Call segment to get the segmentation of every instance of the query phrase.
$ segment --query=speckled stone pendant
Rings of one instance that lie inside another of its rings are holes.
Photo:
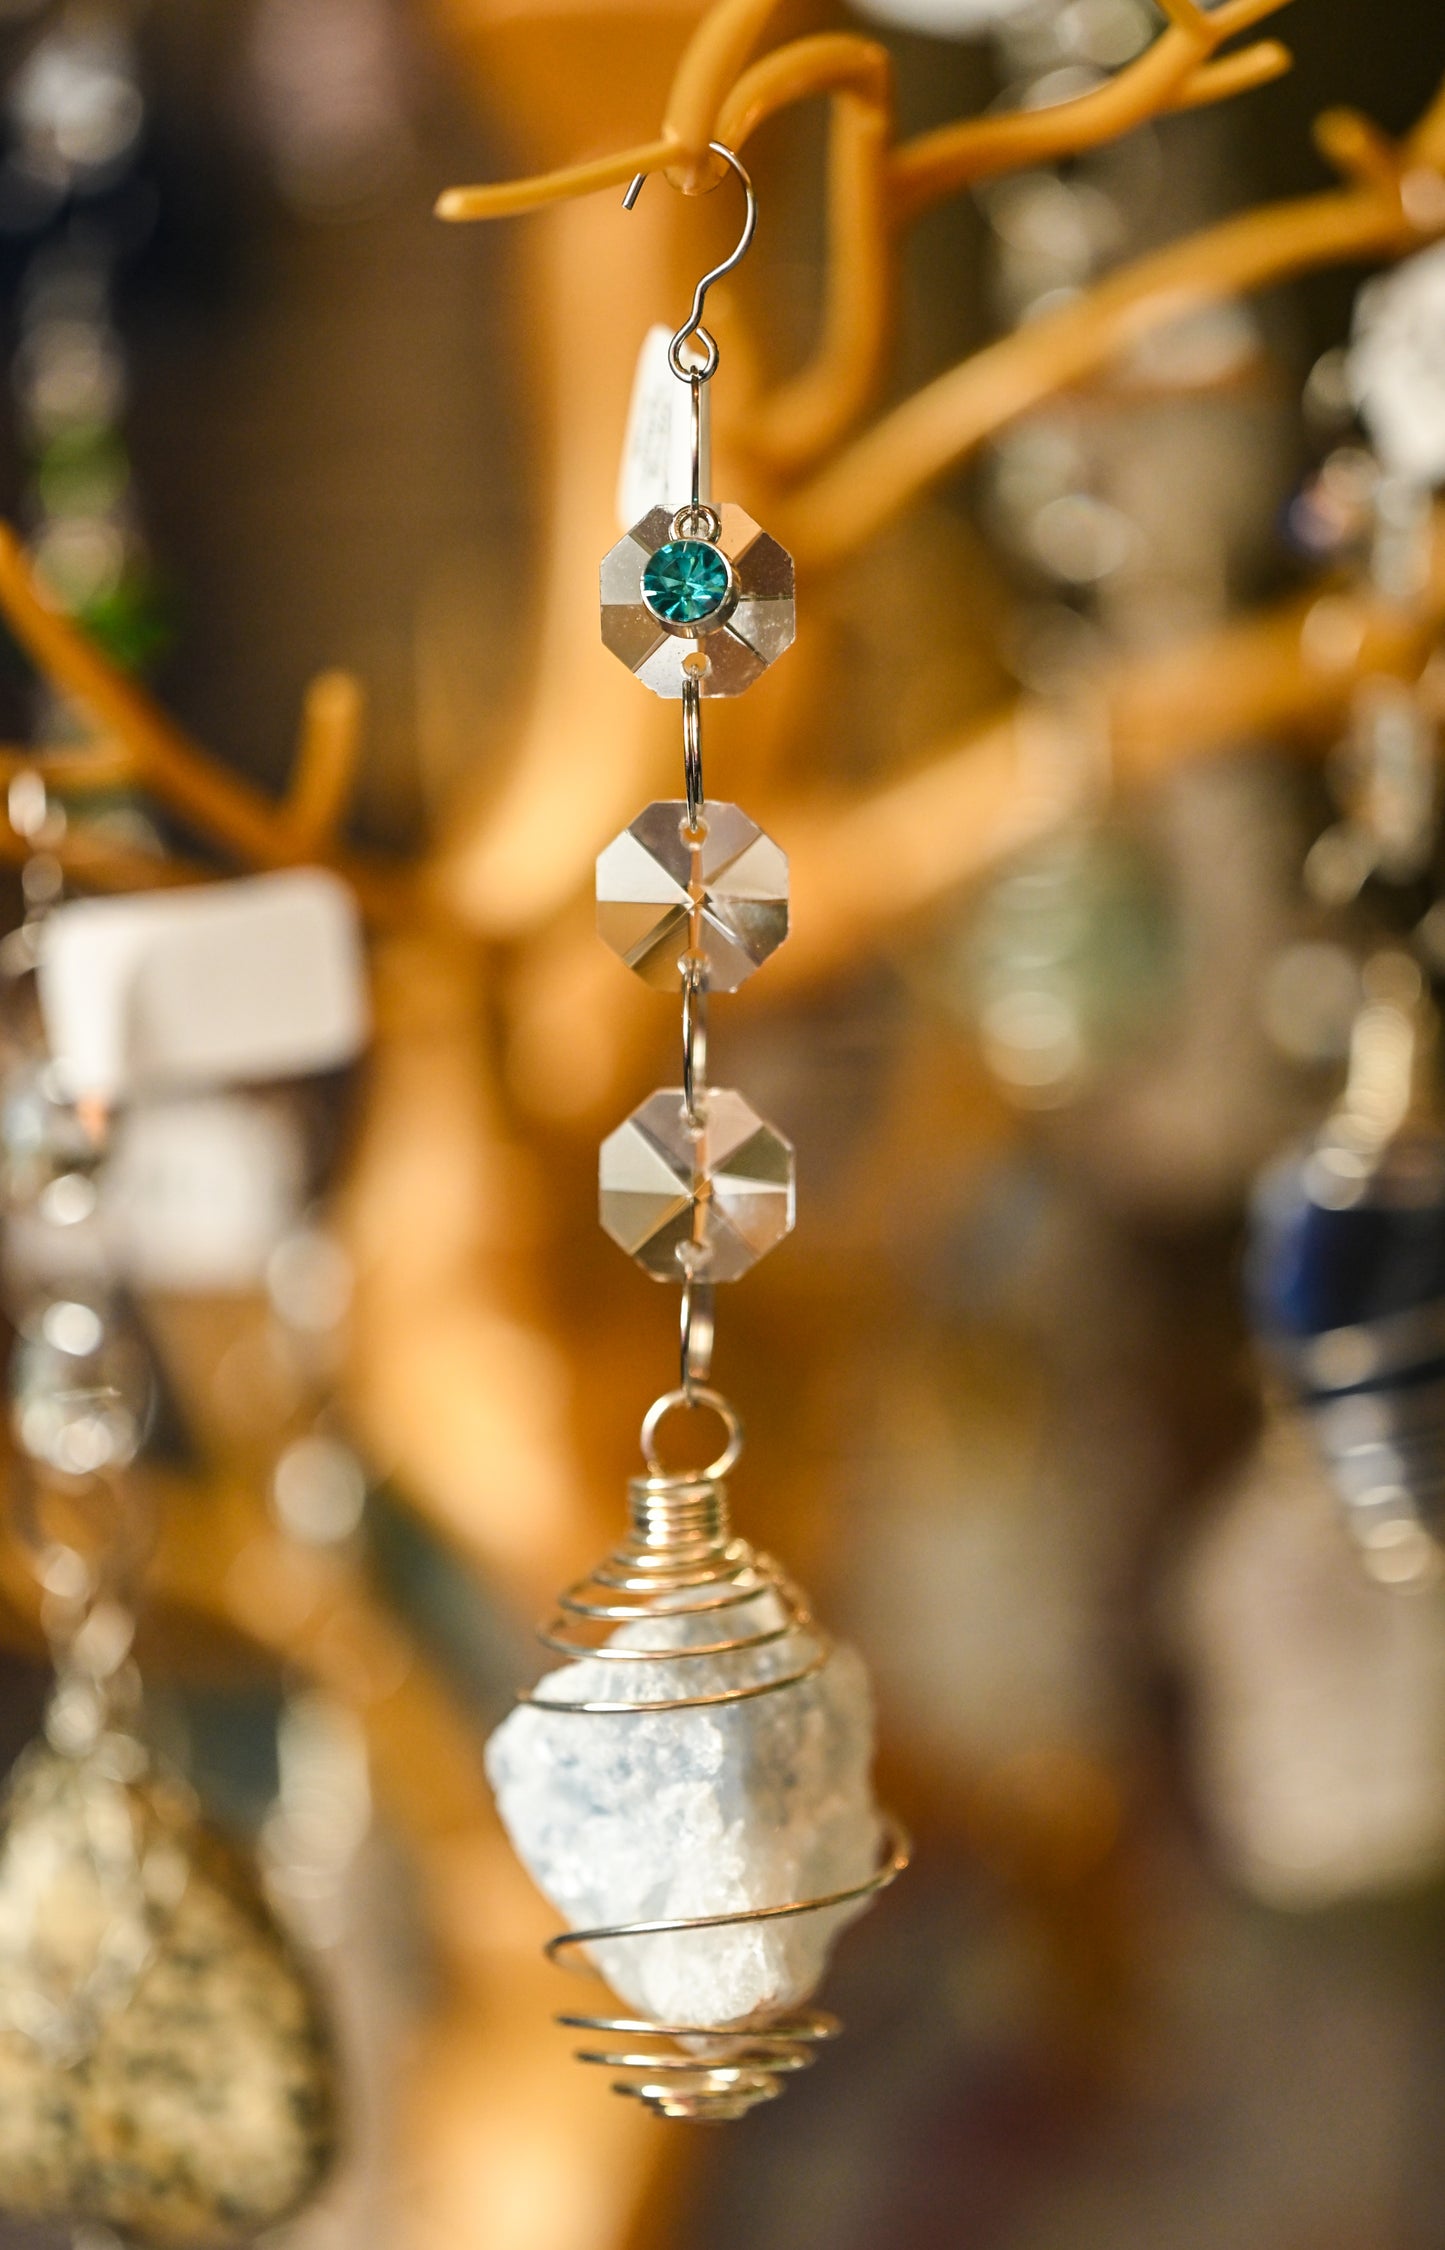
[[[193,1817],[185,1792],[155,1778],[127,1779],[105,1747],[75,1758],[38,1743],[21,1761],[7,1794],[0,1871],[0,2209],[37,2221],[98,2222],[153,2250],[234,2250],[299,2209],[324,2178],[335,2145],[336,2073],[318,2001],[242,1861]]]

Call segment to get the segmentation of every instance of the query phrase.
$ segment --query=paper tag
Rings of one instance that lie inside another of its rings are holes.
[[[40,1003],[51,1054],[71,1094],[110,1102],[166,1088],[221,1086],[315,1074],[353,1060],[366,1043],[369,1026],[364,957],[357,907],[348,886],[324,870],[304,869],[193,889],[84,901],[58,907],[46,921],[39,968]]]
[[[673,331],[660,323],[648,331],[640,350],[634,380],[617,493],[619,528],[626,532],[658,504],[676,510],[691,497],[691,388],[673,374],[668,355]],[[699,490],[704,498],[711,493],[708,389],[701,386],[701,441]]]
[[[1445,483],[1445,244],[1436,244],[1400,264],[1393,272],[1368,282],[1358,295],[1347,372],[1349,390],[1386,472],[1422,485]]]
[[[275,1245],[298,1223],[304,1184],[304,1156],[297,1122],[280,1100],[228,1094],[135,1105],[119,1122],[103,1172],[102,1213],[117,1270],[137,1289],[186,1293],[232,1293],[260,1288]]]
[[[975,38],[1025,11],[1032,0],[857,0],[858,12],[873,21],[937,37]]]

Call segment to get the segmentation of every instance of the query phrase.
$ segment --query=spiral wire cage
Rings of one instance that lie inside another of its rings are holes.
[[[692,1387],[686,1403],[706,1403],[722,1414],[731,1431],[726,1451],[703,1472],[672,1476],[659,1469],[644,1429],[650,1471],[629,1481],[629,1532],[604,1562],[560,1596],[556,1615],[538,1633],[544,1648],[572,1659],[670,1666],[678,1692],[645,1699],[524,1697],[551,1712],[636,1716],[736,1703],[795,1686],[822,1671],[832,1649],[801,1596],[771,1559],[731,1532],[724,1479],[741,1449],[736,1416],[718,1396]],[[578,2060],[614,2071],[613,2091],[637,2099],[661,2117],[718,2122],[733,2119],[780,2094],[789,2078],[812,2064],[820,2046],[842,2030],[837,2018],[821,2010],[801,2006],[741,2024],[662,2023],[635,2016],[564,2012],[556,2020],[566,2029],[600,2035],[601,2043],[576,2049]],[[859,1903],[889,1885],[908,1864],[910,1843],[897,1821],[885,1819],[878,1864],[865,1881],[826,1895],[700,1916],[618,1924],[561,1933],[545,1949],[550,1960],[583,1970],[593,1945],[802,1917]],[[688,1669],[754,1651],[768,1651],[769,1676],[722,1686],[687,1685]],[[645,1646],[633,1638],[650,1620],[705,1619],[703,1639],[688,1645]],[[681,1393],[657,1403],[664,1411]]]

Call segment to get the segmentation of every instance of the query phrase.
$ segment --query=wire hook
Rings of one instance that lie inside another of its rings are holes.
[[[719,358],[717,342],[701,322],[709,288],[737,267],[753,241],[757,215],[756,197],[751,177],[736,153],[720,142],[710,141],[707,147],[727,164],[744,188],[746,207],[742,234],[731,254],[702,277],[696,287],[688,320],[672,337],[667,357],[674,373],[680,380],[706,382],[715,373]],[[700,366],[687,366],[680,357],[685,344],[695,337],[705,356]],[[624,195],[624,208],[632,210],[649,174],[637,173]]]

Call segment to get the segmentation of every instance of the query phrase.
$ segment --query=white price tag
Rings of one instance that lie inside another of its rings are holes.
[[[873,21],[934,37],[966,39],[979,37],[1019,14],[1032,4],[1032,0],[856,0],[857,12]]]
[[[673,331],[661,324],[650,328],[641,346],[633,386],[617,493],[618,526],[625,532],[659,504],[675,510],[691,497],[691,386],[678,380],[667,357]],[[701,386],[700,494],[706,498],[711,490],[708,388]]]
[[[1445,243],[1439,243],[1401,263],[1393,272],[1371,280],[1358,294],[1347,371],[1349,390],[1386,472],[1423,486],[1445,483]]]
[[[111,1102],[166,1089],[251,1083],[318,1073],[352,1061],[365,1045],[370,1025],[359,914],[348,886],[324,870],[301,870],[170,892],[80,901],[57,908],[46,921],[39,968],[39,995],[53,1060],[72,1095]]]
[[[303,1194],[304,1156],[297,1122],[280,1100],[231,1095],[211,1095],[135,1105],[120,1119],[102,1175],[102,1216],[118,1273],[140,1291],[227,1294],[261,1288],[273,1249],[298,1223]]]

